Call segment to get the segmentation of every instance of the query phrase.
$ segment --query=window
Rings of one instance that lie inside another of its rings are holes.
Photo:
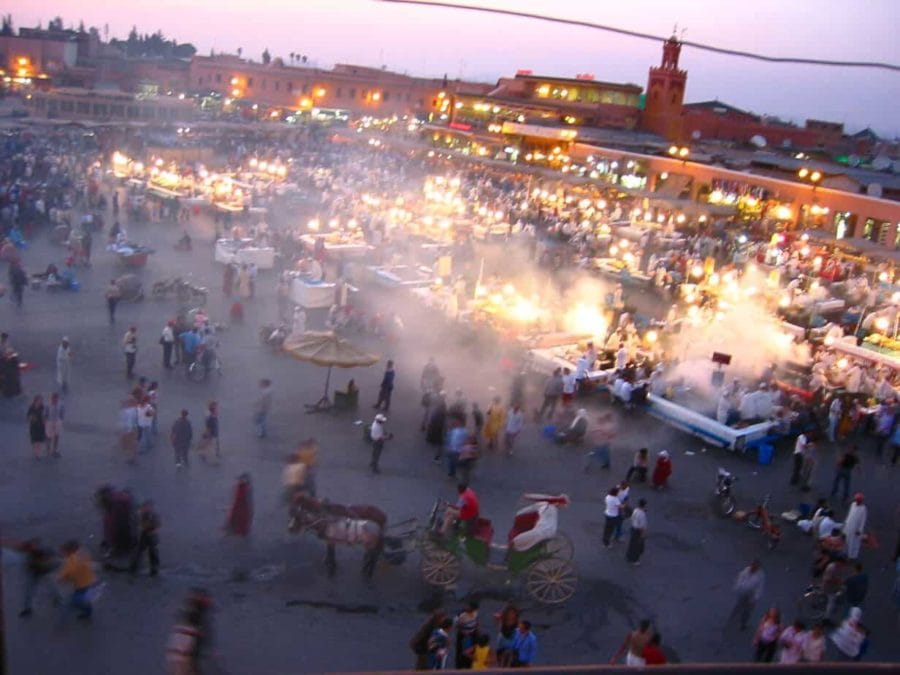
[[[264,78],[262,82],[262,88],[264,91],[267,87],[267,79]]]
[[[116,116],[120,117],[124,116],[124,105],[120,104],[115,104],[110,106],[110,113],[112,116]]]
[[[216,74],[216,83],[219,84],[220,84],[222,80],[221,75],[222,74]]]
[[[248,88],[252,88],[253,86],[253,78],[251,77],[247,79],[247,86]]]
[[[390,92],[386,91],[383,94],[383,101],[385,102],[389,101],[390,96]]]
[[[128,119],[135,119],[139,117],[139,109],[135,106],[128,106]]]
[[[289,81],[286,84],[286,89],[288,92],[292,92],[293,90],[293,82]]]
[[[74,107],[73,101],[60,101],[60,110],[67,112],[72,112]]]
[[[342,98],[342,88],[338,87],[336,91],[336,98]]]
[[[356,89],[354,88],[350,88],[349,91],[349,98],[351,99],[355,99],[356,95]]]

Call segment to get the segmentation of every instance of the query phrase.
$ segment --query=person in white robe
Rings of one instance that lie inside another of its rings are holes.
[[[857,559],[859,555],[865,529],[867,514],[867,508],[864,502],[864,495],[861,493],[857,493],[854,498],[845,521],[843,530],[846,540],[848,559]]]

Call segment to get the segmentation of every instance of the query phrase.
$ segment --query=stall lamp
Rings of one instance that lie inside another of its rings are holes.
[[[875,326],[878,331],[885,332],[889,327],[889,322],[887,318],[882,316],[877,318],[875,322]]]

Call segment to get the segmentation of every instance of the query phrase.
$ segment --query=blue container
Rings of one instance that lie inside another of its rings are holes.
[[[772,463],[774,452],[774,445],[767,443],[763,443],[758,446],[757,452],[759,464],[768,465]]]
[[[551,439],[555,438],[557,429],[556,425],[547,425],[543,427],[542,433],[543,433],[544,437]]]

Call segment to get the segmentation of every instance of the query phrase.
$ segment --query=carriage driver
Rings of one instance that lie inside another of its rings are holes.
[[[441,534],[445,536],[449,535],[454,525],[458,524],[458,531],[463,534],[468,534],[473,530],[475,522],[479,516],[479,501],[475,492],[466,483],[460,483],[457,487],[459,497],[455,505],[447,507],[441,529]]]

